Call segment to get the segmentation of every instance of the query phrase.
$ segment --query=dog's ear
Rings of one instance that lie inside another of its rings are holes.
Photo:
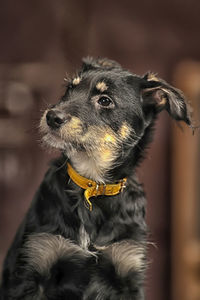
[[[186,124],[191,125],[192,121],[191,120],[191,110],[182,92],[179,90],[173,87],[163,80],[159,78],[154,74],[149,72],[142,78],[142,83],[141,87],[142,93],[142,100],[144,107],[146,110],[150,107],[152,107],[158,112],[164,109],[168,110],[169,115],[176,120],[180,120],[185,122]]]
[[[83,72],[86,71],[93,69],[98,69],[98,68],[110,70],[109,69],[117,68],[121,68],[120,64],[112,60],[105,58],[98,58],[96,59],[92,57],[87,57],[82,59],[83,64],[82,65],[82,70]]]

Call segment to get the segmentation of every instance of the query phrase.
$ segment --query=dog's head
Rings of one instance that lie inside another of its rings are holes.
[[[84,58],[82,68],[76,77],[72,78],[68,84],[64,95],[58,103],[50,109],[45,112],[41,120],[40,128],[43,135],[43,141],[52,147],[58,148],[67,155],[76,169],[83,175],[100,182],[106,181],[113,169],[125,163],[132,167],[134,163],[134,155],[140,157],[136,151],[144,151],[146,136],[156,117],[159,112],[166,109],[173,119],[183,121],[191,126],[191,119],[189,109],[182,93],[162,80],[158,78],[153,74],[149,73],[142,77],[131,73],[129,71],[122,69],[118,63],[107,59],[100,59]]]

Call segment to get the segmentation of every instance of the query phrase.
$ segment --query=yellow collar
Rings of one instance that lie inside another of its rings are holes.
[[[67,170],[69,175],[73,182],[85,190],[84,194],[87,206],[87,207],[91,212],[92,210],[92,204],[90,200],[88,200],[92,197],[101,195],[105,195],[109,196],[116,195],[123,191],[123,190],[126,186],[125,185],[127,179],[125,178],[119,181],[119,183],[113,184],[98,184],[94,181],[86,178],[78,174],[72,167],[68,162],[67,165]]]

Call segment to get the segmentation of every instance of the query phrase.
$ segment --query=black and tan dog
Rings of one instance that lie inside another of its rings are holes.
[[[18,232],[5,261],[2,279],[1,300],[20,299],[42,299],[57,300],[61,299],[114,300],[144,299],[143,283],[146,263],[146,249],[145,198],[143,190],[135,176],[135,169],[143,156],[146,147],[152,138],[152,131],[157,114],[165,108],[174,120],[182,120],[191,126],[191,119],[187,104],[181,92],[150,73],[141,77],[121,68],[119,64],[110,60],[86,58],[79,74],[68,83],[65,94],[56,105],[46,111],[42,117],[40,126],[44,144],[61,150],[63,156],[53,163],[46,175]]]

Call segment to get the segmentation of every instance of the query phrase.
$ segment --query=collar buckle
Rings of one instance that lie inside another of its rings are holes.
[[[127,179],[125,178],[121,180],[121,187],[120,192],[124,192],[123,191],[126,187],[126,185]]]
[[[126,187],[126,183],[127,179],[125,178],[121,180],[117,183],[111,184],[99,184],[96,182],[92,180],[86,178],[77,173],[68,162],[68,174],[72,181],[80,187],[85,190],[84,193],[85,201],[85,205],[91,212],[92,210],[92,204],[90,200],[91,197],[96,197],[101,195],[112,196],[116,195],[122,192]]]

